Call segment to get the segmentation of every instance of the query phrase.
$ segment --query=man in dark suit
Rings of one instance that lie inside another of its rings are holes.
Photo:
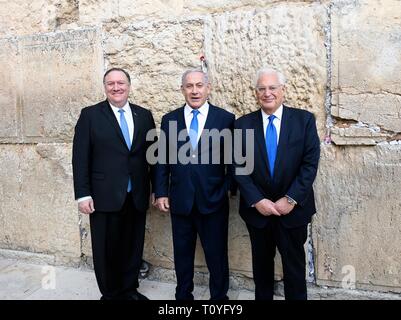
[[[227,250],[228,234],[228,198],[227,194],[231,184],[228,166],[224,162],[225,148],[230,147],[232,143],[230,139],[235,118],[232,114],[207,102],[211,87],[207,74],[199,70],[189,70],[183,74],[181,90],[186,102],[184,106],[167,114],[162,118],[160,144],[167,143],[159,147],[159,154],[166,155],[166,162],[160,161],[156,166],[156,173],[155,194],[157,206],[163,212],[171,211],[175,269],[177,279],[176,300],[193,300],[193,289],[194,263],[197,234],[199,234],[210,276],[209,286],[210,290],[210,300],[223,300],[228,299],[227,294],[229,282],[228,254]],[[161,139],[164,133],[167,140]],[[173,154],[178,155],[176,160]]]
[[[76,125],[73,143],[73,169],[75,197],[78,201],[79,212],[90,215],[90,222],[94,268],[102,299],[124,299],[143,300],[148,299],[138,292],[138,277],[143,253],[146,212],[149,202],[151,169],[146,158],[146,152],[150,142],[145,141],[148,131],[156,128],[150,111],[128,102],[128,97],[131,83],[129,74],[125,70],[118,68],[112,68],[105,73],[103,80],[107,100],[83,109]]]
[[[247,160],[253,162],[253,171],[239,175],[239,171],[243,165],[235,165],[235,175],[241,194],[239,211],[248,228],[252,249],[252,260],[256,300],[273,299],[274,279],[274,259],[277,247],[281,255],[283,266],[285,299],[307,299],[307,293],[305,276],[306,268],[304,245],[307,238],[307,225],[311,220],[312,215],[316,212],[312,185],[316,176],[320,152],[320,146],[314,115],[304,110],[292,108],[283,105],[285,89],[285,77],[274,69],[259,69],[255,89],[256,99],[261,108],[238,119],[235,124],[235,129],[240,129],[242,139],[236,139],[234,146],[247,151],[246,139],[247,129],[253,129],[254,137],[251,141],[254,145],[253,153],[246,155]]]

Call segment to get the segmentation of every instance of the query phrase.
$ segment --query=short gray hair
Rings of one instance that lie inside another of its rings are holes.
[[[203,74],[203,79],[206,84],[210,83],[209,82],[209,78],[208,74],[203,71],[203,70],[199,68],[195,68],[193,69],[189,69],[184,72],[182,76],[181,83],[183,86],[188,74],[193,73],[199,73]]]
[[[286,81],[286,76],[285,78],[284,74],[277,70],[269,67],[263,67],[257,71],[256,76],[254,82],[254,87],[256,88],[258,81],[262,75],[274,74],[277,75],[278,80],[280,85],[285,85]]]

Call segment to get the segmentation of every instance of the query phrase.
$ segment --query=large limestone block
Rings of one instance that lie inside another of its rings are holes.
[[[154,265],[166,268],[173,269],[174,267],[173,245],[172,240],[171,219],[169,213],[160,212],[159,210],[153,208],[148,211],[145,238],[144,259]]]
[[[27,1],[23,0],[8,1],[6,0],[0,0],[0,36],[18,35],[25,34],[30,34],[38,32],[47,32],[48,6],[48,1],[44,0]]]
[[[331,112],[339,121],[346,120],[360,121],[371,126],[378,126],[385,131],[389,131],[389,137],[394,133],[401,132],[401,118],[400,114],[401,106],[400,90],[401,75],[399,71],[401,67],[401,25],[400,20],[401,4],[399,0],[382,1],[378,0],[362,0],[358,1],[335,1],[332,11],[332,75],[333,105]],[[353,144],[360,144],[357,136]]]
[[[71,0],[35,0],[31,1],[21,0],[8,1],[4,0],[0,0],[0,36],[28,35],[37,33],[53,31],[62,28],[71,27],[75,26],[79,19],[78,4],[81,1]]]
[[[401,25],[400,20],[401,4],[400,0],[361,0],[355,1],[341,0],[333,2],[332,19],[333,81],[333,88],[349,93],[362,92],[380,93],[384,92],[393,93],[400,93],[401,75],[399,71],[401,64]]]
[[[0,121],[0,141],[15,140],[19,134],[19,128],[18,124],[20,105],[20,100],[19,91],[20,81],[18,72],[15,71],[15,65],[17,67],[20,56],[18,52],[18,41],[5,39],[0,39],[0,83],[2,84],[0,87],[0,110],[1,114]]]
[[[375,290],[400,291],[401,283],[401,248],[399,244],[401,240],[401,203],[400,196],[401,182],[400,178],[401,174],[401,144],[390,145],[386,143],[373,147],[341,148],[328,145],[322,148],[322,155],[318,175],[315,186],[318,212],[313,223],[313,233],[316,257],[316,273],[317,283],[349,288],[356,285],[357,288]]]
[[[184,100],[180,91],[181,75],[186,69],[200,66],[199,58],[203,50],[204,32],[204,23],[202,19],[196,18],[179,21],[175,20],[169,21],[147,21],[142,23],[130,24],[109,23],[104,26],[105,34],[105,55],[108,67],[115,66],[125,67],[130,73],[132,78],[132,92],[131,97],[132,101],[151,109],[157,123],[165,113],[182,105]]]
[[[71,144],[35,144],[30,145],[0,145],[0,162],[5,170],[0,170],[0,247],[8,249],[20,250],[55,255],[55,263],[78,263],[80,259],[80,241],[78,223],[78,214],[73,192],[71,161]]]
[[[261,67],[269,65],[280,69],[287,76],[287,102],[291,105],[312,111],[317,117],[321,131],[325,122],[324,102],[326,79],[326,50],[324,45],[325,37],[324,27],[327,22],[327,14],[325,6],[320,4],[287,4],[274,6],[270,8],[236,12],[229,12],[213,15],[207,25],[205,41],[206,58],[209,62],[214,88],[212,95],[212,100],[219,104],[228,108],[240,115],[257,109],[252,88],[257,70]]]
[[[103,98],[102,78],[103,74],[103,63],[100,33],[95,29],[82,30],[45,34],[22,38],[20,44],[22,52],[21,67],[15,66],[16,70],[20,69],[23,86],[23,92],[21,92],[23,103],[22,111],[24,140],[29,142],[44,141],[71,142],[75,125],[82,107],[92,104]]]
[[[262,7],[265,7],[280,1],[281,0],[217,0],[213,1],[193,0],[184,0],[184,12],[187,13],[193,13],[193,12],[202,14],[213,13],[221,13],[221,12],[237,10]]]
[[[342,119],[348,119],[362,122],[363,123],[377,126],[383,130],[392,133],[401,132],[401,95],[385,94],[373,94],[368,93],[357,95],[339,94],[338,104],[332,107],[332,115]]]
[[[155,19],[177,17],[183,13],[184,0],[119,0],[118,2],[111,0],[104,0],[100,1],[96,0],[81,0],[79,3],[79,17],[81,23],[88,25],[99,24],[97,23],[113,20],[124,20],[134,22],[150,19]]]
[[[380,142],[386,141],[387,137],[385,133],[380,133],[380,128],[376,127],[371,128],[359,122],[358,124],[354,124],[344,127],[333,127],[331,130],[331,136],[332,142],[337,145],[356,145],[354,144],[363,145],[375,145]]]

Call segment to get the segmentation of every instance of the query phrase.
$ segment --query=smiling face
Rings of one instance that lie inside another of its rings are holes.
[[[210,93],[211,89],[210,83],[206,82],[206,80],[203,73],[199,72],[190,72],[185,78],[181,87],[181,90],[186,102],[191,108],[196,109],[200,108],[206,101]]]
[[[128,78],[123,72],[115,70],[117,71],[112,71],[107,74],[104,80],[104,86],[106,95],[108,100],[112,105],[116,107],[121,108],[126,104],[130,90],[130,84]]]
[[[267,73],[265,74],[261,74],[257,82],[255,91],[256,97],[258,103],[264,111],[268,114],[273,114],[280,106],[283,103],[284,99],[285,88],[284,85],[280,84],[277,74],[273,73]]]

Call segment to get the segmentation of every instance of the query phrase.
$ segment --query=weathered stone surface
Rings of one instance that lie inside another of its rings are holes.
[[[333,54],[332,67],[332,78],[333,100],[332,115],[340,118],[361,121],[370,125],[376,125],[385,130],[396,132],[401,132],[401,91],[400,87],[401,77],[399,70],[401,66],[401,25],[400,20],[401,2],[397,0],[382,1],[376,0],[344,1],[334,1],[332,13],[332,50]]]
[[[114,1],[110,0],[104,0],[100,1],[94,0],[81,0],[79,3],[79,8],[80,22],[84,24],[91,25],[110,20],[127,21],[135,22],[150,19],[171,18],[178,17],[183,11],[183,0],[137,0],[133,1],[127,0]]]
[[[28,34],[47,31],[49,9],[48,11],[46,0],[37,0],[30,2],[22,0],[9,1],[1,0],[0,3],[0,36]]]
[[[321,131],[325,122],[324,105],[324,91],[326,80],[326,60],[324,42],[324,26],[327,20],[326,8],[320,4],[305,5],[289,4],[285,6],[277,6],[267,9],[258,9],[249,11],[231,12],[213,15],[207,25],[205,41],[206,58],[210,64],[210,70],[214,87],[211,100],[220,105],[225,106],[240,115],[257,109],[252,88],[257,69],[267,65],[280,69],[287,76],[287,101],[291,105],[309,110],[316,114]]]
[[[70,142],[72,138],[75,124],[82,107],[95,103],[103,97],[102,84],[103,66],[100,42],[100,36],[96,29],[87,29],[89,30],[73,31],[22,38],[21,45],[23,53],[22,66],[23,70],[22,79],[24,88],[23,93],[23,133],[27,141],[47,141]]]
[[[337,145],[375,145],[386,140],[388,136],[386,133],[381,132],[380,128],[376,127],[368,127],[367,125],[360,123],[349,125],[341,128],[337,126],[332,128],[331,133],[331,140]]]
[[[132,100],[139,104],[151,109],[156,120],[159,124],[161,118],[165,113],[182,105],[184,101],[180,89],[182,73],[187,69],[199,66],[199,60],[202,50],[204,38],[203,30],[204,24],[202,19],[197,18],[193,20],[173,21],[162,21],[146,22],[130,25],[111,23],[104,26],[106,36],[105,47],[105,55],[108,67],[115,66],[122,66],[128,69],[132,77]]]
[[[85,214],[79,213],[78,212],[79,216],[79,230],[81,245],[82,262],[88,266],[93,268],[93,259],[91,241],[90,225],[89,220],[89,216]]]
[[[193,13],[193,12],[202,14],[215,13],[220,13],[228,11],[232,11],[240,9],[244,10],[251,8],[256,8],[265,7],[275,3],[280,2],[280,0],[224,0],[210,1],[194,0],[192,1],[188,0],[184,1],[184,12],[187,13]]]
[[[352,267],[355,271],[356,288],[371,288],[394,291],[400,291],[401,267],[401,248],[398,244],[401,240],[401,218],[400,214],[401,208],[400,192],[401,182],[399,178],[401,174],[401,145],[382,144],[375,147],[341,148],[330,146],[323,147],[318,177],[316,183],[318,213],[315,217],[313,224],[313,232],[316,255],[316,275],[318,284],[324,284],[342,286],[342,280],[347,289],[352,283]]]
[[[78,228],[78,215],[72,189],[71,150],[71,144],[40,144],[36,145],[0,145],[0,162],[5,170],[0,171],[0,246],[7,249],[22,250],[54,255],[57,261],[72,262],[79,261],[80,253],[80,242]]]
[[[0,110],[1,114],[0,121],[0,141],[19,137],[18,136],[19,128],[18,129],[19,107],[19,90],[20,84],[19,73],[15,71],[15,66],[18,65],[19,54],[18,51],[18,42],[15,40],[8,40],[0,39],[0,83],[2,84],[0,87]]]
[[[339,94],[337,103],[332,108],[332,115],[339,118],[359,121],[371,125],[377,126],[385,130],[391,131],[395,133],[401,132],[401,95],[389,94],[363,94],[357,95]]]
[[[341,0],[333,2],[332,18],[333,42],[333,89],[350,92],[354,91],[360,92],[383,93],[387,92],[400,93],[401,74],[397,71],[401,68],[401,27],[400,20],[401,2],[397,0],[361,0],[355,1]]]
[[[42,0],[28,1],[22,0],[8,1],[0,0],[0,36],[21,35],[27,35],[37,33],[53,31],[62,28],[74,27],[79,19],[78,4],[80,0]]]

